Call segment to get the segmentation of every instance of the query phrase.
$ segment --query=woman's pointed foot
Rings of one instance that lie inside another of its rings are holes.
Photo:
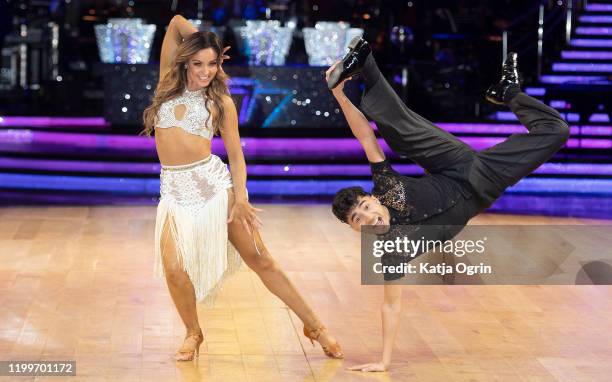
[[[321,326],[315,329],[304,326],[303,331],[304,335],[309,338],[314,347],[314,340],[320,343],[325,354],[327,356],[331,358],[340,359],[344,358],[344,354],[340,345],[334,338],[330,336],[325,326],[321,325]]]

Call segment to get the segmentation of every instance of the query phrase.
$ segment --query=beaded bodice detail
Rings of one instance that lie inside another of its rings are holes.
[[[165,102],[161,105],[158,112],[156,128],[164,128],[179,127],[188,133],[204,137],[205,138],[211,140],[213,136],[212,117],[209,118],[210,114],[205,106],[205,102],[212,103],[212,100],[206,99],[203,90],[191,91],[187,90],[180,96]],[[181,116],[180,120],[177,116]],[[185,108],[183,114],[183,107]]]

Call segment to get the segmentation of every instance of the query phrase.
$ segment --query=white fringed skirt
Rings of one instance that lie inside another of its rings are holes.
[[[197,300],[211,305],[221,286],[224,277],[238,269],[241,263],[240,256],[229,242],[227,225],[228,213],[228,188],[232,187],[231,175],[226,165],[216,156],[212,154],[205,159],[191,164],[179,166],[162,166],[160,178],[160,191],[161,195],[157,211],[155,234],[155,274],[160,277],[164,277],[164,270],[162,258],[164,254],[162,250],[168,243],[162,243],[162,234],[166,222],[175,244],[178,260],[188,275],[194,287]]]

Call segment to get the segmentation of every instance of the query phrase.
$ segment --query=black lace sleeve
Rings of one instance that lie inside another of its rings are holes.
[[[386,158],[384,161],[375,163],[370,163],[371,169],[373,176],[380,175],[399,175],[391,166],[388,160]]]
[[[407,204],[406,191],[406,186],[402,181],[402,176],[392,168],[388,160],[376,163],[371,163],[371,168],[374,186],[371,193],[378,198],[381,202],[384,205],[392,208],[403,214],[409,214],[410,210],[410,206]]]

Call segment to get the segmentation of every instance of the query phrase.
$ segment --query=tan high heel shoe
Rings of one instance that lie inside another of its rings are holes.
[[[198,358],[199,354],[199,349],[204,339],[203,334],[201,331],[186,335],[184,342],[181,348],[176,352],[175,357],[175,361],[191,361]]]
[[[344,358],[344,355],[340,346],[338,342],[334,342],[336,343],[326,346],[321,345],[325,355],[331,358],[340,359]],[[314,348],[314,341],[318,341],[321,334],[327,330],[326,326],[321,325],[319,328],[315,329],[308,328],[304,325],[303,331],[304,335],[309,338]]]

